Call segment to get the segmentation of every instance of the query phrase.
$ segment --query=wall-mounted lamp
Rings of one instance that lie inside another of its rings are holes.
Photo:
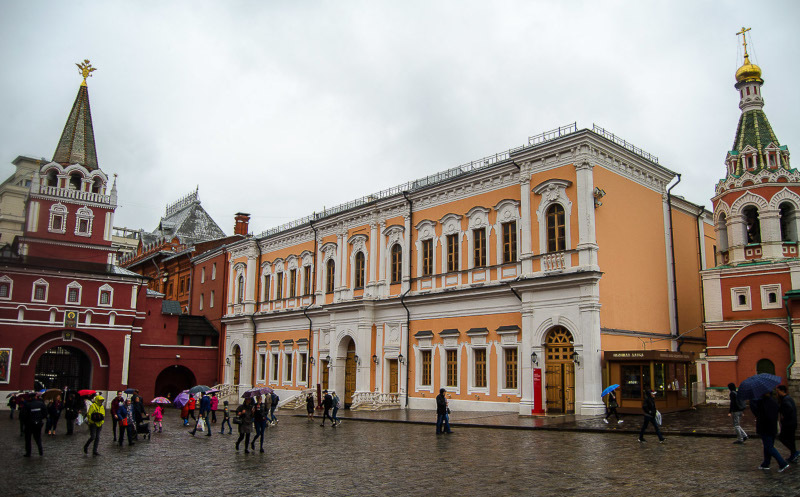
[[[315,364],[315,359],[312,355],[309,359],[310,364],[313,365]]]
[[[372,358],[373,363],[377,365],[379,361],[377,355],[373,355]]]
[[[180,359],[181,356],[178,354],[176,354],[176,359]]]
[[[231,360],[230,357],[227,357],[226,360],[226,364],[229,365],[231,364]]]
[[[325,360],[330,366],[331,360],[331,359],[330,355],[327,355],[325,359]]]
[[[402,353],[400,354],[399,354],[397,358],[399,363],[401,364],[405,364],[405,358]]]
[[[531,363],[538,366],[538,356],[536,352],[534,350],[531,354]]]
[[[593,191],[594,203],[595,208],[596,208],[602,205],[602,202],[599,200],[606,195],[606,192],[602,189],[598,187],[595,187]]]
[[[361,360],[359,356],[357,354],[355,355],[354,356],[354,360],[357,366],[361,364]]]
[[[572,358],[575,364],[579,366],[581,364],[579,355],[577,352],[573,352],[573,354]]]

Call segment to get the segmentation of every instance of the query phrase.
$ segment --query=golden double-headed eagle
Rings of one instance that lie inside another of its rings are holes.
[[[86,79],[92,75],[90,74],[98,69],[93,67],[88,59],[86,59],[81,63],[76,63],[76,65],[79,69],[83,77],[82,87],[86,85]]]

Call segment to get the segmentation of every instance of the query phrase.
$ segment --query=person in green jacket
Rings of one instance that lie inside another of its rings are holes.
[[[89,446],[94,440],[93,451],[93,455],[100,455],[97,449],[98,449],[99,438],[105,416],[104,399],[101,395],[96,395],[88,410],[86,418],[90,431],[90,437],[83,447],[84,453],[88,453]]]

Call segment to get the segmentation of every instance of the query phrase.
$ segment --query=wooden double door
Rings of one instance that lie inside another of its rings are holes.
[[[546,400],[548,413],[575,413],[575,365],[573,360],[574,348],[572,344],[572,337],[568,330],[558,326],[549,333],[546,340],[545,349]]]
[[[349,408],[352,403],[352,397],[356,388],[356,382],[357,366],[355,356],[355,343],[351,340],[348,347],[345,365],[345,389],[343,399],[345,408]]]

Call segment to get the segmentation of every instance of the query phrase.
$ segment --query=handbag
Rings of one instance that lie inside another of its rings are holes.
[[[128,425],[128,417],[124,418],[120,421],[120,425],[123,427],[127,427]]]
[[[235,416],[231,418],[232,423],[238,425],[242,424],[241,423],[241,419],[239,416]]]
[[[661,411],[656,410],[655,419],[656,424],[660,426],[662,425],[662,416],[660,412]]]

